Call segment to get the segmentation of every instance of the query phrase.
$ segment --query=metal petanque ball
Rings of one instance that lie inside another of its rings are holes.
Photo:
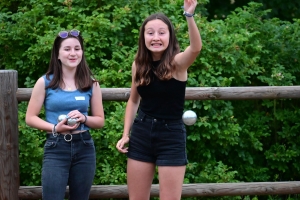
[[[197,116],[195,112],[191,110],[186,110],[188,111],[185,111],[183,115],[182,114],[182,118],[184,123],[185,124],[189,126],[194,124],[197,120]]]
[[[79,118],[70,118],[67,120],[67,124],[70,126],[72,126],[78,123],[77,120]]]
[[[67,118],[67,115],[61,114],[63,115],[59,115],[57,119],[58,122],[60,122],[66,118]]]
[[[77,122],[78,124],[77,119],[79,118],[70,118],[66,115],[62,114],[63,115],[59,115],[57,120],[59,121],[57,122],[60,122],[66,118],[68,119],[67,122],[68,125],[71,126],[75,125]]]

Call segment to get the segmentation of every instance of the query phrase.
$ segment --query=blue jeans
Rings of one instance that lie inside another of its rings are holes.
[[[72,134],[72,141],[67,141],[71,138],[69,137],[64,138],[64,135],[59,135],[55,137],[51,134],[47,134],[47,139],[44,146],[44,155],[42,173],[42,192],[43,200],[63,200],[65,195],[66,187],[69,184],[69,200],[88,200],[91,187],[92,186],[95,173],[96,162],[94,142],[88,130],[86,132],[78,134]]]

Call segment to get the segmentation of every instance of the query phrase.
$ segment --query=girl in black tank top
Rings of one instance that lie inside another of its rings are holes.
[[[201,37],[193,16],[197,4],[197,0],[183,0],[184,16],[187,22],[190,40],[190,45],[181,53],[172,22],[162,13],[155,13],[146,18],[141,27],[139,36],[138,49],[135,59],[132,65],[132,79],[131,92],[126,107],[124,127],[122,138],[117,142],[116,147],[120,153],[126,153],[128,158],[127,167],[127,180],[129,199],[134,200],[149,200],[152,180],[157,166],[160,184],[160,199],[180,199],[187,161],[186,148],[186,130],[181,118],[183,113],[187,71],[197,57],[202,47]],[[125,145],[129,143],[129,147]]]

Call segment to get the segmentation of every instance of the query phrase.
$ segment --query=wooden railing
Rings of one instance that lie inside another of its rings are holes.
[[[262,182],[240,183],[223,183],[183,184],[182,193],[182,197],[187,197],[214,196],[212,197],[221,196],[232,196],[255,195],[267,195],[300,194],[300,181],[294,181],[290,182]],[[127,187],[126,185],[95,185],[91,187],[90,199],[109,198],[128,198]],[[42,195],[42,191],[41,186],[24,186],[20,187],[18,195],[22,199],[40,199]],[[159,197],[159,187],[157,184],[153,184],[151,188],[151,197]],[[68,188],[65,195],[66,199],[68,196]]]
[[[17,71],[13,70],[0,70],[0,200],[33,199],[41,199],[42,195],[41,186],[19,186],[19,165],[18,148],[19,144],[18,137],[18,102],[23,101],[27,101],[30,99],[32,88],[18,88],[18,78]],[[300,181],[291,181],[289,182],[262,182],[240,183],[190,184],[183,184],[182,197],[215,196],[257,195],[299,194],[300,194]],[[285,99],[300,98],[300,86],[276,86],[272,87],[264,86],[262,87],[195,87],[186,89],[186,100],[242,100],[265,99]],[[127,185],[94,185],[91,189],[90,199],[105,198],[128,198]],[[130,94],[130,88],[102,88],[103,101],[126,101]],[[151,197],[159,197],[159,192],[158,185],[153,184],[151,190]],[[65,196],[68,197],[68,189]]]

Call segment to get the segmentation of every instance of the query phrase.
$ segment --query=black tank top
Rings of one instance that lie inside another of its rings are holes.
[[[137,88],[138,92],[141,97],[140,107],[139,108],[146,114],[154,118],[170,120],[177,119],[181,119],[182,117],[184,107],[185,93],[186,85],[186,81],[180,81],[173,78],[167,81],[163,81],[159,80],[156,76],[152,70],[152,76],[150,84],[146,86],[138,86]],[[155,61],[153,64],[154,68],[158,66],[159,62]]]

